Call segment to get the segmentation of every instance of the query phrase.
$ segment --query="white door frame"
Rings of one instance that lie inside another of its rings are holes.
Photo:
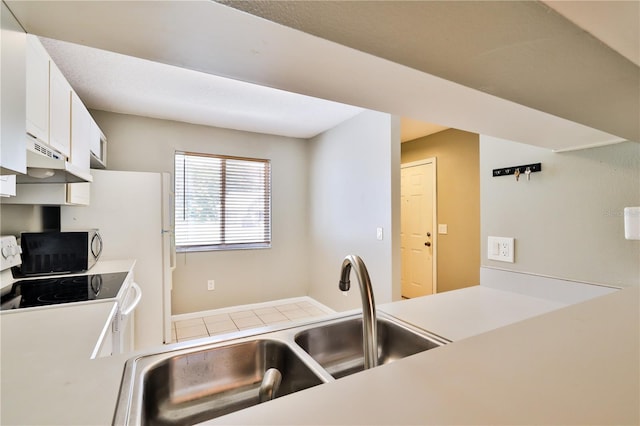
[[[431,163],[433,165],[432,172],[433,192],[432,190],[433,197],[432,204],[433,208],[433,212],[432,216],[433,220],[432,226],[433,232],[432,231],[433,239],[433,253],[432,260],[433,264],[432,271],[432,294],[437,294],[437,262],[438,242],[437,197],[437,164],[436,157],[431,157],[425,159],[407,163],[402,163],[400,168],[408,168]]]

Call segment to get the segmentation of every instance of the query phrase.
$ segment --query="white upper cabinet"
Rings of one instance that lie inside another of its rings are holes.
[[[106,138],[96,123],[92,120],[91,130],[90,153],[91,161],[90,159],[91,167],[92,168],[102,169],[106,168]]]
[[[49,56],[37,37],[31,35],[27,35],[26,54],[26,132],[42,142],[49,144],[49,72],[50,60]]]
[[[90,168],[90,158],[89,149],[93,135],[91,126],[95,124],[89,112],[75,92],[71,92],[71,150],[69,160],[72,164],[88,172]],[[71,183],[67,185],[66,201],[68,204],[81,205],[89,205],[90,201],[90,183]]]
[[[54,63],[50,60],[49,113],[49,142],[50,146],[65,156],[70,157],[71,143],[71,87],[63,75]],[[89,155],[87,150],[87,156]]]
[[[36,36],[27,35],[26,62],[26,132],[34,137],[40,142],[46,144],[64,156],[69,157],[71,153],[71,96],[72,88],[64,76],[52,60]]]
[[[102,146],[101,139],[101,131],[97,124],[92,120],[90,132],[91,130],[90,151],[93,155],[100,159],[103,158]]]
[[[104,156],[104,137],[87,109],[59,69],[50,57],[37,37],[23,33],[25,39],[23,48],[21,76],[27,80],[21,91],[23,100],[22,107],[21,130],[19,134],[22,155],[26,158],[26,151],[33,148],[28,145],[33,142],[25,135],[25,131],[42,146],[34,149],[43,153],[48,150],[56,151],[67,159],[66,170],[72,170],[76,176],[89,175],[92,159],[90,151],[92,147]],[[88,205],[90,200],[90,182],[70,183],[57,182],[27,183],[7,179],[0,188],[0,195],[16,195],[0,201],[4,204],[79,205]],[[5,96],[5,51],[4,32],[4,12],[3,10],[2,71],[3,92],[2,97],[2,116],[4,120]],[[3,152],[4,157],[4,122],[3,120]]]
[[[26,35],[3,1],[0,14],[1,22],[0,47],[0,85],[2,94],[0,98],[0,174],[3,175],[0,182],[0,193],[7,195],[15,195],[15,177],[5,176],[17,173],[26,174],[25,107],[25,89],[26,79],[25,75]]]
[[[92,130],[93,120],[87,109],[75,92],[71,92],[71,147],[69,161],[76,166],[87,171],[90,169],[90,156],[89,152],[94,134]]]
[[[11,197],[16,196],[16,175],[5,175],[0,177],[0,197]]]

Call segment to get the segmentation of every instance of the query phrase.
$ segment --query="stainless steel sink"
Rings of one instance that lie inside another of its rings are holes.
[[[253,335],[249,332],[237,332],[230,341],[221,337],[202,342],[177,343],[168,347],[165,351],[141,355],[126,362],[113,425],[190,425],[204,421],[302,390],[363,370],[362,315],[351,315],[279,329],[264,329],[261,334]],[[378,331],[378,356],[382,364],[442,345],[447,342],[422,330],[414,328],[386,315],[379,315],[377,323]]]
[[[323,383],[321,379],[297,356],[292,347],[278,340],[256,339],[239,343],[205,349],[155,355],[137,358],[135,368],[141,370],[137,381],[131,384],[138,389],[137,398],[131,398],[131,407],[128,413],[117,413],[113,424],[177,425],[191,425],[258,404],[262,382],[266,371],[273,368],[278,370],[282,378],[274,396],[278,397]]]
[[[336,379],[364,370],[362,317],[337,320],[304,330],[296,335],[295,342]],[[439,339],[435,336],[428,336],[424,333],[401,324],[379,316],[377,320],[378,351],[378,365],[386,364],[405,357],[443,345],[446,341]]]

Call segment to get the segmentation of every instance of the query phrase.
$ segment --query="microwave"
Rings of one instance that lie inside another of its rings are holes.
[[[14,270],[14,275],[27,276],[73,273],[87,271],[96,263],[102,252],[103,246],[102,239],[97,229],[84,231],[29,232],[21,233],[20,241],[22,264],[18,271]]]

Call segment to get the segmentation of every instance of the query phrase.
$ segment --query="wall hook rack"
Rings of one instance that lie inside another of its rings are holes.
[[[509,167],[496,169],[493,169],[493,177],[513,175],[524,175],[529,169],[529,173],[539,172],[542,170],[541,163],[535,163],[533,164],[529,164]]]

